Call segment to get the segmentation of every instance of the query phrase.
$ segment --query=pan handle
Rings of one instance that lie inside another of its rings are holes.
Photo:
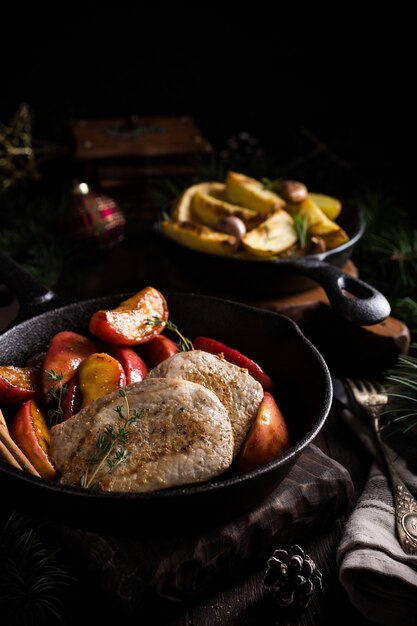
[[[59,299],[54,292],[44,285],[12,259],[9,255],[0,249],[0,280],[10,291],[15,297],[19,304],[19,313],[13,324],[22,321],[40,313],[56,308],[60,303]]]
[[[391,311],[390,305],[385,296],[372,286],[361,280],[345,273],[335,266],[313,259],[301,258],[293,261],[293,266],[300,272],[310,277],[320,284],[324,289],[332,307],[337,315],[351,323],[359,325],[373,325],[381,322],[389,316]]]

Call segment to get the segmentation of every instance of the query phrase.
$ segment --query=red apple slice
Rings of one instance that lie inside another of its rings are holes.
[[[194,349],[202,350],[217,355],[223,354],[225,360],[239,367],[247,369],[250,375],[261,384],[264,390],[269,392],[273,391],[274,385],[272,380],[258,364],[238,351],[216,340],[205,337],[197,337],[193,342]]]
[[[290,447],[290,436],[286,422],[283,415],[271,394],[265,392],[264,397],[259,407],[258,412],[237,458],[235,466],[238,473],[244,473],[252,471],[276,459]]]
[[[67,383],[77,370],[81,362],[90,355],[97,351],[97,349],[93,342],[88,338],[71,331],[63,331],[56,334],[51,340],[48,347],[44,362],[44,381],[43,385],[45,396],[49,400],[50,391],[52,387],[58,387]],[[49,380],[47,373],[52,371],[57,375],[63,377],[58,381]]]
[[[126,384],[129,384],[142,381],[145,377],[149,370],[146,363],[144,361],[132,348],[112,345],[108,344],[105,347],[106,352],[116,359],[122,366],[126,376]]]
[[[116,359],[105,353],[95,353],[86,358],[81,364],[78,372],[80,389],[82,394],[82,399],[81,408],[83,408],[92,402],[126,385],[126,379],[125,374],[121,365]]]
[[[180,351],[177,343],[167,337],[162,335],[159,335],[142,346],[142,353],[146,362],[150,368],[154,368],[157,365],[171,356]]]
[[[10,436],[43,478],[52,479],[57,478],[57,473],[48,455],[50,440],[50,432],[45,418],[40,409],[34,400],[28,400],[19,409],[9,425],[9,430]]]
[[[74,415],[80,410],[82,401],[81,392],[79,385],[79,381],[78,372],[67,382],[67,389],[63,399],[61,403],[61,407],[63,412],[62,421],[65,421]]]
[[[2,406],[17,406],[26,401],[40,396],[42,392],[41,370],[37,367],[28,367],[0,366],[0,402]]]
[[[166,301],[163,295],[152,287],[147,287],[122,303],[116,309],[98,311],[90,318],[90,329],[91,333],[106,342],[119,345],[134,346],[148,341],[162,332],[168,319],[168,309]]]

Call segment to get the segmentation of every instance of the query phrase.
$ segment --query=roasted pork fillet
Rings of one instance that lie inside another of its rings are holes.
[[[103,463],[94,480],[102,490],[115,491],[148,492],[179,485],[206,481],[224,472],[232,462],[233,436],[231,424],[227,411],[215,393],[197,383],[182,379],[152,377],[141,382],[128,385],[125,390],[131,416],[136,410],[140,417],[130,425],[125,447],[127,453],[126,458],[111,471],[107,462]],[[51,431],[50,456],[61,475],[61,483],[79,485],[92,476],[100,461],[100,452],[96,444],[110,424],[116,431],[122,422],[116,410],[119,405],[126,414],[125,401],[117,391],[94,402],[66,421],[53,427]]]
[[[187,352],[179,352],[161,363],[148,373],[147,378],[171,378],[188,380],[201,385],[214,392],[225,407],[230,418],[232,426],[234,442],[234,448],[233,455],[236,456],[243,442],[256,415],[264,394],[262,386],[246,370],[230,363],[220,357],[201,350],[194,350]]]

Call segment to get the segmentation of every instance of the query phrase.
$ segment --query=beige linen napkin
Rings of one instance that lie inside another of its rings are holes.
[[[417,555],[408,555],[402,549],[396,537],[393,499],[389,482],[378,464],[374,462],[362,494],[353,512],[348,521],[337,552],[340,580],[353,604],[369,619],[386,626],[407,624],[417,624]],[[363,419],[346,410],[341,415],[370,451],[377,457],[370,428]],[[387,452],[394,458],[397,470],[412,493],[417,494],[417,476],[410,471],[405,461],[396,455],[391,449]]]

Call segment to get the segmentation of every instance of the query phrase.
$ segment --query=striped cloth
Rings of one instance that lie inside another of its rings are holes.
[[[376,623],[388,626],[399,626],[403,624],[417,624],[417,555],[408,555],[402,549],[396,537],[393,498],[388,481],[378,465],[374,462],[362,494],[346,526],[337,552],[340,580],[353,604],[369,619]],[[366,446],[371,453],[375,454],[371,431],[362,419],[346,410],[341,415]],[[417,477],[407,466],[405,461],[389,450],[394,459],[398,472],[412,493],[417,494]]]

